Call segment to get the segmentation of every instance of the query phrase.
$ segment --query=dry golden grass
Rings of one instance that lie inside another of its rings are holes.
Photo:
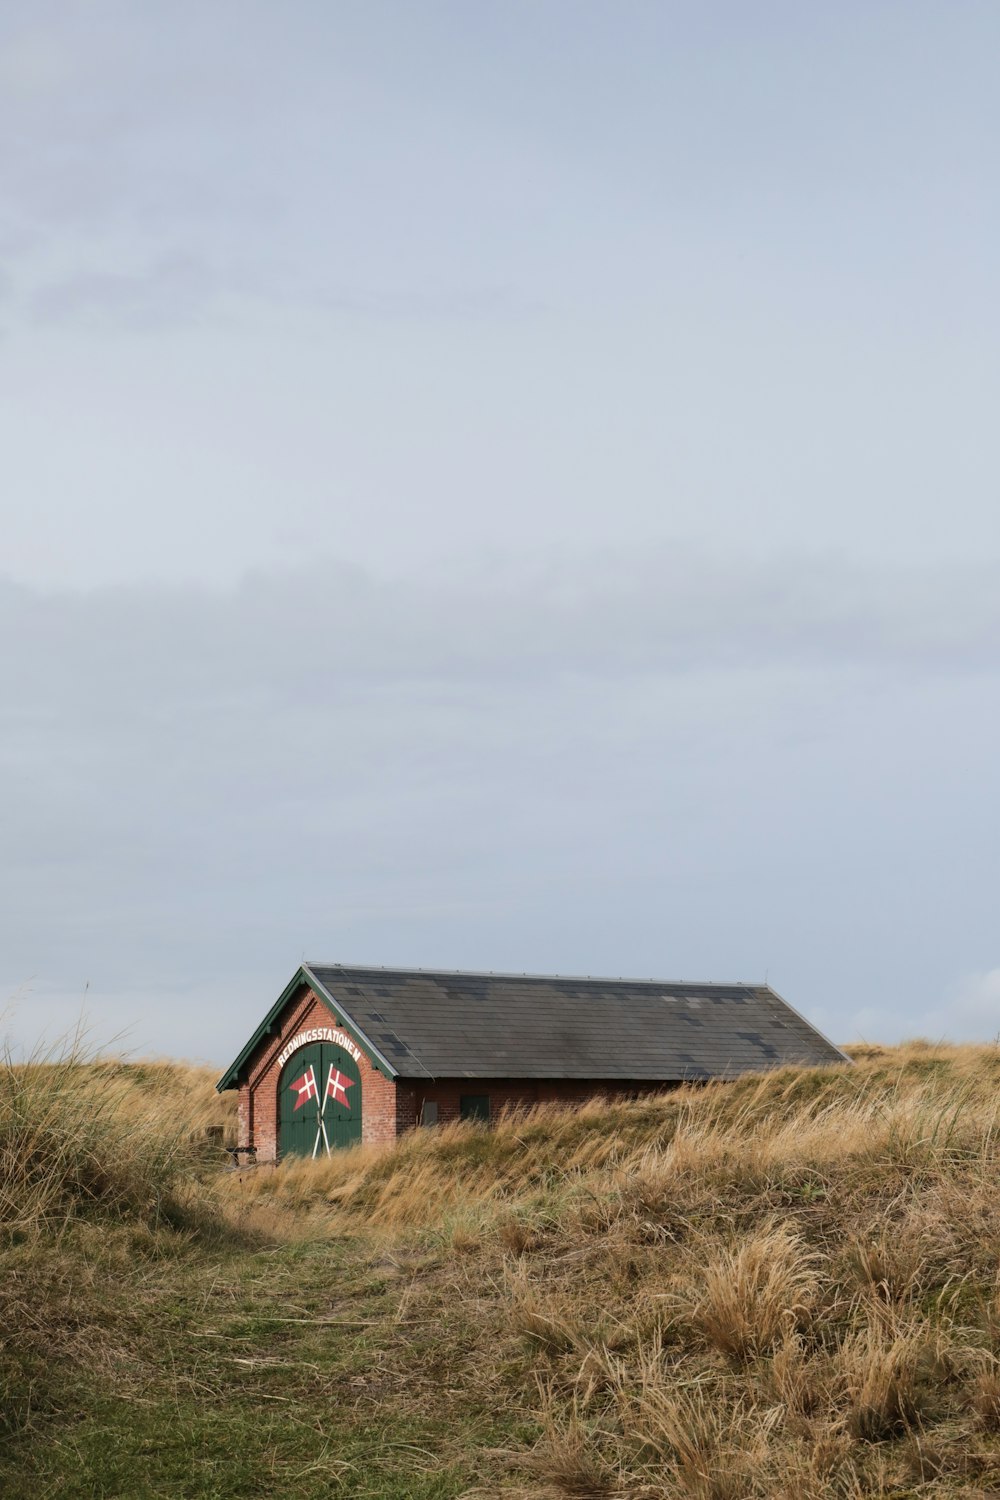
[[[39,1058],[21,1064],[0,1060],[0,1221],[6,1233],[24,1234],[48,1226],[89,1203],[112,1215],[144,1211],[174,1177],[182,1158],[190,1157],[192,1141],[202,1138],[208,1122],[224,1125],[228,1106],[210,1102],[208,1072],[175,1065],[127,1064],[116,1061],[89,1062],[71,1053],[59,1059]]]
[[[440,1398],[435,1348],[456,1329],[477,1354],[478,1391],[520,1431],[533,1411],[536,1428],[509,1452],[509,1471],[483,1494],[647,1500],[860,1500],[866,1496],[980,1497],[1000,1489],[1000,1051],[996,1048],[914,1045],[857,1048],[855,1067],[778,1072],[641,1100],[507,1115],[490,1131],[467,1124],[413,1132],[388,1149],[357,1148],[323,1160],[219,1174],[189,1136],[226,1120],[206,1078],[178,1069],[108,1064],[59,1097],[58,1129],[42,1069],[9,1078],[0,1103],[0,1186],[23,1240],[4,1249],[7,1286],[46,1274],[58,1289],[60,1272],[31,1270],[31,1239],[104,1214],[152,1237],[169,1205],[193,1201],[233,1225],[268,1216],[277,1233],[336,1237],[376,1265],[397,1266],[406,1286],[398,1314],[417,1335],[408,1365],[393,1339],[381,1349],[379,1371],[394,1393],[383,1415]],[[53,1301],[85,1295],[79,1266]]]
[[[683,1088],[657,1099],[511,1114],[490,1131],[459,1125],[413,1133],[388,1150],[355,1150],[323,1162],[300,1162],[226,1184],[252,1201],[288,1206],[340,1234],[362,1224],[398,1239],[422,1233],[452,1258],[454,1303],[473,1310],[495,1352],[498,1392],[518,1346],[540,1383],[543,1436],[525,1461],[535,1480],[523,1495],[690,1496],[697,1500],[835,1500],[897,1494],[981,1496],[1000,1485],[1000,1192],[1000,1050],[915,1043],[898,1048],[858,1047],[855,1067],[779,1072],[730,1084]]]
[[[1000,1430],[1000,1370],[992,1363],[988,1368],[982,1370],[973,1380],[970,1392],[970,1404],[985,1428],[994,1431]]]
[[[909,1325],[887,1324],[876,1318],[845,1336],[837,1352],[835,1369],[847,1401],[847,1426],[852,1436],[876,1442],[914,1428],[934,1399],[938,1376],[943,1374],[947,1359],[940,1346],[941,1334],[919,1320]]]
[[[707,1238],[692,1245],[690,1252],[694,1267],[686,1295],[682,1299],[690,1324],[724,1355],[742,1359],[771,1351],[780,1338],[809,1322],[819,1291],[819,1255],[806,1249],[802,1238],[783,1224],[770,1221],[719,1250]]]
[[[209,1071],[179,1065],[88,1059],[71,1044],[59,1055],[38,1056],[24,1063],[0,1058],[0,1325],[8,1335],[0,1343],[0,1430],[16,1426],[36,1398],[37,1377],[25,1371],[43,1369],[68,1348],[93,1363],[95,1352],[76,1350],[77,1330],[104,1284],[128,1286],[144,1253],[159,1253],[159,1230],[206,1226],[211,1220],[199,1215],[200,1179],[208,1163],[217,1166],[221,1153],[207,1141],[205,1126],[226,1126],[233,1104],[217,1099]],[[127,1232],[126,1240],[114,1237],[117,1227]]]

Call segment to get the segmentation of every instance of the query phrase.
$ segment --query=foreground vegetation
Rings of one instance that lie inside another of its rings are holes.
[[[998,1049],[912,1045],[897,1049],[854,1048],[855,1067],[778,1073],[641,1101],[512,1116],[490,1132],[467,1124],[411,1134],[390,1151],[351,1150],[326,1161],[227,1172],[205,1127],[232,1128],[231,1101],[214,1096],[209,1075],[171,1065],[80,1064],[3,1069],[0,1097],[0,1495],[301,1496],[747,1497],[977,1496],[1000,1495],[1000,1138],[997,1128]]]

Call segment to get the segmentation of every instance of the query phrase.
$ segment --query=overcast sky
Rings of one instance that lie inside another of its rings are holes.
[[[837,1041],[1000,1033],[998,686],[1000,674],[999,10],[992,0],[821,5],[568,0],[71,3],[6,0],[0,15],[0,1003],[16,1046],[64,1031],[83,1009],[97,1041],[228,1063],[301,960],[768,981]]]

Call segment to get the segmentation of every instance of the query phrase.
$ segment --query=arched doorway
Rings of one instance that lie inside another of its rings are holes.
[[[298,1049],[283,1067],[279,1082],[278,1115],[278,1156],[297,1155],[313,1157],[329,1154],[335,1148],[361,1141],[362,1111],[362,1087],[358,1066],[345,1050],[331,1043],[314,1043]]]

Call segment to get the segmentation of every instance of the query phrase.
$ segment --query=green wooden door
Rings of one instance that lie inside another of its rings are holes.
[[[297,1050],[285,1065],[279,1081],[279,1158],[290,1155],[321,1156],[340,1146],[346,1146],[361,1141],[361,1081],[357,1064],[342,1048],[326,1043],[314,1043]]]

